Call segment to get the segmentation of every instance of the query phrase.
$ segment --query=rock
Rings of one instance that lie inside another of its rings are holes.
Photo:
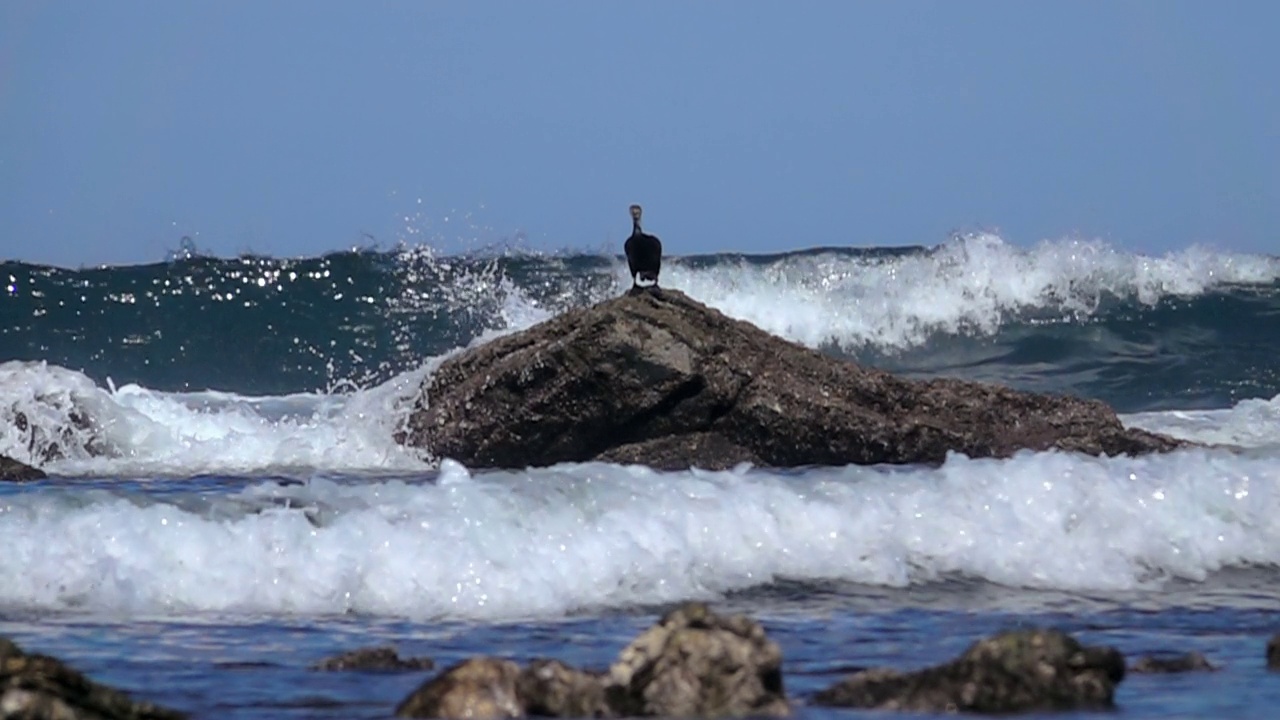
[[[527,330],[469,349],[445,361],[424,384],[398,441],[469,466],[515,468],[597,460],[641,463],[660,468],[728,468],[742,462],[783,467],[813,464],[941,463],[951,450],[975,457],[1005,457],[1019,450],[1062,450],[1111,455],[1169,451],[1183,442],[1140,430],[1125,429],[1109,406],[1097,401],[1031,393],[955,379],[910,380],[821,354],[721,314],[672,289],[628,295],[563,314]]]
[[[36,397],[35,402],[39,403],[44,422],[29,420],[27,413],[12,407],[0,417],[0,421],[10,421],[20,437],[25,439],[26,452],[33,462],[48,463],[63,459],[70,453],[86,455],[92,457],[117,454],[115,449],[102,439],[101,429],[86,411],[65,398]]]
[[[370,671],[397,671],[428,670],[434,668],[434,662],[429,658],[400,658],[394,647],[382,646],[356,649],[323,660],[311,666],[311,670],[326,671],[363,670]]]
[[[27,720],[175,720],[187,717],[183,713],[132,700],[124,693],[96,683],[52,657],[24,652],[10,640],[0,637],[0,717]]]
[[[1218,671],[1217,667],[1211,664],[1204,655],[1195,651],[1181,655],[1171,656],[1160,656],[1150,655],[1142,657],[1130,665],[1129,672],[1144,674],[1177,673],[1196,671]]]
[[[518,692],[527,715],[545,717],[588,718],[614,717],[613,713],[606,703],[604,686],[601,676],[572,668],[556,660],[536,660],[523,670],[518,681]]]
[[[490,720],[521,717],[526,714],[519,696],[517,684],[521,673],[519,666],[512,661],[478,656],[456,664],[424,683],[404,700],[395,710],[396,717]]]
[[[1271,670],[1280,670],[1280,634],[1275,634],[1269,641],[1266,648],[1266,660],[1267,668]]]
[[[28,481],[42,479],[48,477],[43,471],[6,456],[0,454],[0,481]]]
[[[821,705],[921,712],[964,712],[997,713],[1112,708],[1115,688],[1125,675],[1124,656],[1110,647],[1085,647],[1065,633],[1053,630],[1025,630],[1002,633],[976,642],[958,660],[909,674],[887,669],[872,669],[851,676],[815,696],[814,703]]]
[[[744,616],[720,617],[696,602],[674,610],[627,646],[606,674],[584,672],[554,660],[535,660],[522,670],[512,661],[477,657],[454,666],[420,686],[395,711],[400,717],[507,718],[526,716],[596,718],[655,716],[676,717],[784,716],[790,711],[783,689],[780,649],[766,635],[759,624]]]
[[[712,612],[702,603],[690,603],[671,612],[622,651],[617,662],[610,668],[606,691],[609,707],[618,716],[709,717],[779,716],[789,714],[781,669],[782,658],[779,647],[767,638],[761,625],[745,616],[720,617]]]

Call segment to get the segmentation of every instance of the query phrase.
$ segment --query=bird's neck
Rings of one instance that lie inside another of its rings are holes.
[[[641,227],[639,219],[633,219],[633,234],[642,234]]]

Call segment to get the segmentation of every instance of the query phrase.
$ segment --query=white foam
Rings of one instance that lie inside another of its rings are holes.
[[[1122,416],[1122,420],[1127,426],[1136,427],[1204,444],[1217,444],[1245,448],[1280,448],[1280,395],[1269,399],[1246,399],[1227,409],[1203,410],[1183,410],[1137,413]]]
[[[1224,284],[1270,282],[1280,278],[1280,258],[1226,253],[1195,247],[1154,257],[1120,251],[1099,240],[1048,240],[1028,249],[1013,246],[994,234],[980,233],[953,239],[927,254],[916,253],[893,257],[854,257],[836,252],[789,256],[773,263],[692,268],[675,261],[664,267],[662,282],[728,314],[808,346],[837,345],[851,350],[868,344],[883,349],[904,349],[922,344],[934,333],[994,334],[1005,323],[1024,314],[1070,319],[1091,316],[1105,297],[1112,296],[1151,305],[1167,297],[1197,295]]]
[[[525,328],[551,317],[555,308],[548,308],[530,297],[505,274],[497,256],[486,259],[439,257],[431,246],[400,247],[395,256],[394,271],[402,286],[402,292],[385,297],[387,311],[393,315],[400,314],[413,316],[428,312],[442,312],[461,315],[476,314],[484,317],[486,308],[493,308],[492,331],[513,331]]]
[[[258,485],[230,497],[120,497],[103,490],[6,494],[0,502],[0,576],[0,606],[158,614],[221,613],[321,614],[354,612],[416,617],[493,619],[561,615],[578,609],[709,598],[783,578],[802,581],[835,580],[901,587],[953,575],[1016,586],[1096,593],[1156,587],[1169,578],[1199,580],[1224,567],[1280,563],[1280,465],[1275,459],[1199,450],[1137,459],[1101,459],[1056,453],[1024,454],[1005,461],[953,458],[937,469],[835,468],[783,475],[758,471],[658,473],[639,467],[587,464],[516,473],[474,472],[447,462],[440,484],[408,484],[399,480],[345,485],[318,478],[298,486]]]
[[[76,476],[190,476],[200,474],[242,475],[309,472],[320,468],[341,472],[422,470],[426,466],[420,457],[394,442],[393,433],[406,411],[403,407],[438,360],[373,388],[344,393],[314,393],[256,398],[221,392],[165,393],[130,384],[116,389],[101,388],[83,374],[43,363],[8,362],[0,365],[0,453],[39,465],[53,474]],[[26,433],[6,418],[18,410],[30,419]],[[80,427],[70,417],[76,408],[94,424],[91,430]],[[57,442],[62,456],[46,462],[42,456],[51,442]],[[85,446],[92,436],[97,452],[86,451]],[[32,427],[42,429],[33,444]]]

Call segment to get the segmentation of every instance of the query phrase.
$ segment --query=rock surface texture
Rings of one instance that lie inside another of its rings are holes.
[[[1062,632],[1051,630],[1008,631],[977,642],[955,661],[916,672],[904,673],[887,669],[874,669],[860,672],[816,695],[813,702],[820,705],[918,712],[962,712],[995,713],[1098,709],[1113,707],[1114,690],[1125,674],[1124,656],[1112,648],[1084,646]]]
[[[517,684],[521,671],[520,667],[512,661],[478,656],[456,664],[422,685],[404,700],[395,710],[396,717],[433,718],[449,718],[479,720],[493,720],[525,716],[524,705],[519,698]]]
[[[0,481],[26,481],[42,479],[48,476],[43,471],[6,456],[0,454]]]
[[[1098,401],[1031,393],[955,379],[911,380],[827,356],[725,316],[673,290],[634,293],[561,315],[522,332],[494,340],[450,358],[425,383],[398,441],[471,466],[516,468],[593,460],[644,464],[668,470],[696,466],[719,470],[743,462],[782,467],[816,464],[940,463],[951,450],[975,457],[1004,457],[1022,449],[1078,451],[1093,454],[1138,454],[1179,448],[1177,440],[1122,426],[1112,409]]]
[[[0,637],[0,717],[30,720],[175,720],[187,717],[182,713],[131,700],[126,694],[94,682],[52,657],[26,653],[8,639]]]
[[[757,622],[743,615],[724,617],[712,613],[705,604],[691,603],[665,615],[660,622],[636,638],[621,654],[609,673],[607,694],[610,707],[619,716],[704,717],[783,716],[789,712],[783,685],[781,651]]]
[[[622,651],[617,662],[605,673],[584,672],[554,660],[536,660],[523,669],[508,660],[476,657],[452,667],[424,683],[397,707],[397,716],[491,719],[531,716],[577,718],[588,717],[757,717],[786,715],[790,710],[783,690],[780,648],[766,637],[761,625],[744,616],[718,616],[702,604],[691,603],[671,612]]]

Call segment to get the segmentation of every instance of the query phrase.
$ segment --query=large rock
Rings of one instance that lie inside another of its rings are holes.
[[[134,701],[121,692],[94,682],[52,657],[26,653],[8,639],[0,637],[0,717],[28,720],[177,720],[187,715],[146,703]]]
[[[1098,401],[1030,393],[955,379],[911,380],[837,359],[779,338],[745,322],[734,320],[673,290],[633,293],[559,316],[520,333],[500,338],[449,358],[426,382],[399,441],[474,467],[521,467],[594,460],[641,463],[662,468],[724,468],[743,462],[774,466],[941,462],[950,450],[976,457],[1007,456],[1021,449],[1078,451],[1093,454],[1135,454],[1174,449],[1180,441],[1139,430],[1125,429],[1109,407]]]
[[[1026,630],[1002,633],[977,642],[955,661],[916,672],[904,673],[887,669],[874,669],[858,673],[816,695],[813,702],[820,705],[918,712],[957,712],[998,713],[1112,708],[1115,688],[1125,675],[1124,657],[1113,648],[1084,646],[1066,634],[1055,630]]]
[[[4,455],[0,455],[0,481],[26,481],[43,479],[47,476],[45,472]]]
[[[575,718],[590,717],[708,717],[781,716],[789,711],[783,688],[780,651],[757,623],[744,616],[720,617],[703,605],[695,603],[674,610],[630,644],[607,673],[592,673],[576,669],[556,660],[537,659],[523,669],[507,659],[472,658],[423,683],[396,709],[397,716],[484,720],[531,716]]]

